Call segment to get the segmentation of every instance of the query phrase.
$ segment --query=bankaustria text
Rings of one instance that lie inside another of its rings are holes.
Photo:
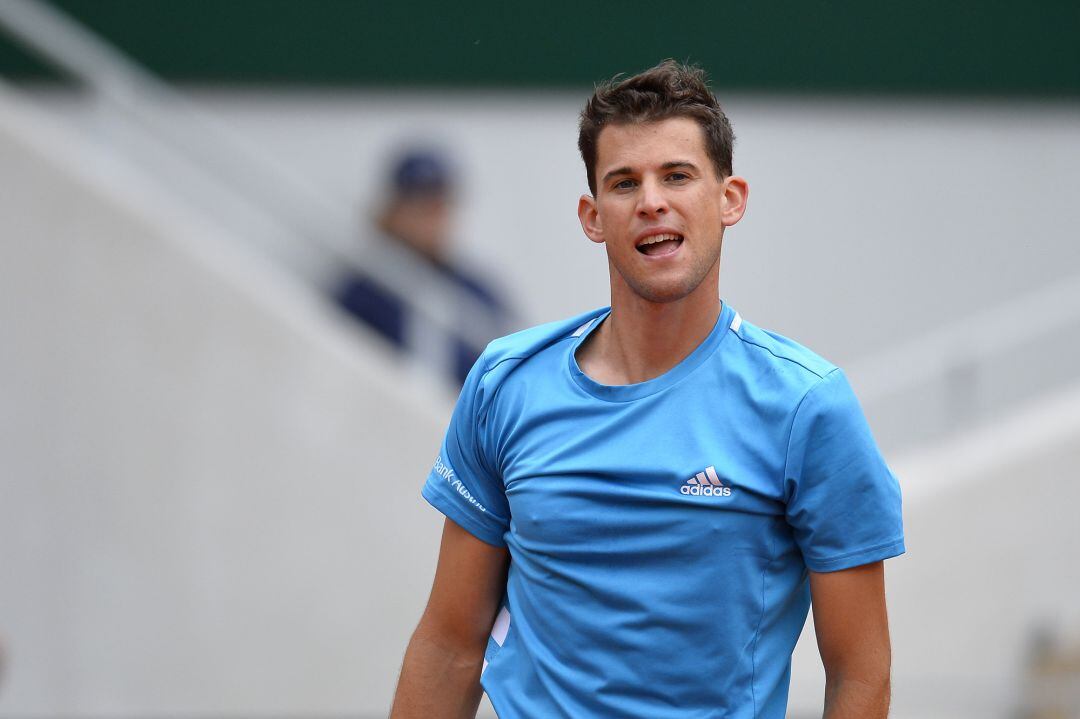
[[[487,512],[486,508],[479,502],[476,499],[456,476],[454,470],[442,461],[441,456],[437,456],[432,470],[438,475],[442,477],[449,483],[450,487],[456,491],[465,499],[482,512]]]

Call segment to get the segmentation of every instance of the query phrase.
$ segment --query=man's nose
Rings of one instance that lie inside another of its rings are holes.
[[[665,214],[669,210],[666,195],[660,183],[646,180],[642,183],[638,210],[640,217],[653,217]]]

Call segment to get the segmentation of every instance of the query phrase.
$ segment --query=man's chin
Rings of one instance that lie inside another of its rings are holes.
[[[700,281],[696,282],[684,281],[638,283],[632,284],[631,288],[636,295],[646,301],[658,304],[668,304],[677,302],[689,296],[700,285]]]
[[[610,264],[613,302],[619,297],[635,298],[657,304],[670,304],[685,299],[699,289],[711,273],[718,270],[718,261],[707,267],[697,265],[659,270],[652,267],[651,271],[621,272],[616,264]]]

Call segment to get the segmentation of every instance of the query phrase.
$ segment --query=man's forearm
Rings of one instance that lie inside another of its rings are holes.
[[[421,626],[414,634],[407,649],[390,717],[392,719],[474,719],[482,693],[479,681],[483,658],[483,647],[463,649],[441,641]]]
[[[882,679],[874,681],[854,678],[827,679],[825,696],[824,719],[887,719],[890,702],[890,682],[887,673]]]

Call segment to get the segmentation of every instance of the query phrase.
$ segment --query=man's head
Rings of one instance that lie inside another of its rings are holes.
[[[433,260],[441,260],[446,255],[453,203],[454,176],[448,162],[438,152],[423,148],[415,148],[407,151],[396,159],[387,178],[388,198],[379,217],[379,224],[387,234]]]
[[[590,191],[596,195],[596,167],[599,136],[605,127],[654,122],[675,117],[686,117],[694,120],[701,128],[706,149],[717,175],[722,178],[732,174],[733,131],[727,118],[707,84],[705,73],[699,68],[681,64],[669,59],[646,71],[622,80],[616,78],[598,85],[580,116],[578,146],[584,162]]]
[[[613,304],[628,302],[671,303],[693,295],[707,304],[717,302],[719,264],[724,228],[738,222],[744,212],[749,187],[744,179],[731,174],[731,127],[705,84],[702,71],[668,61],[640,75],[598,87],[582,115],[580,143],[592,193],[579,198],[578,215],[587,237],[607,247]]]

